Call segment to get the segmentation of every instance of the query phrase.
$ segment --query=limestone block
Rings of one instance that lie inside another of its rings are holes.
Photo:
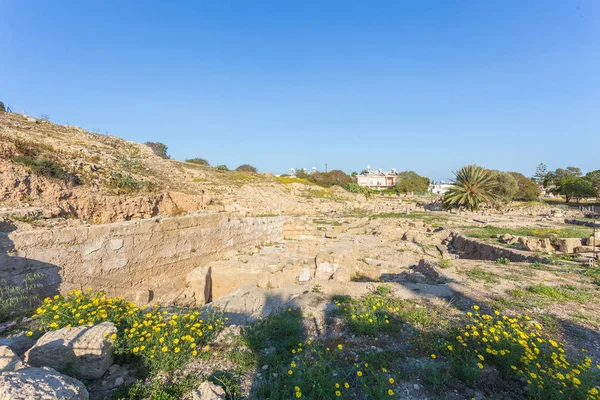
[[[322,280],[327,280],[331,279],[333,275],[339,267],[338,264],[335,264],[327,262],[322,262],[317,265],[315,272],[315,279]]]
[[[192,291],[197,306],[205,305],[208,301],[212,290],[211,286],[212,284],[211,268],[204,266],[195,269],[186,275],[186,286]]]
[[[115,325],[107,321],[99,324],[60,329],[55,331],[48,332],[41,337],[36,343],[25,355],[25,362],[34,367],[50,367],[60,371],[68,370],[73,372],[74,377],[86,379],[96,379],[101,377],[108,369],[113,362],[114,345],[110,335],[116,333]]]
[[[300,282],[305,282],[310,280],[311,278],[311,273],[309,269],[307,268],[303,268],[299,271],[298,280]]]
[[[73,378],[61,374],[51,368],[43,367],[45,368],[26,368],[11,372],[5,372],[0,375],[0,400],[53,400],[57,399],[66,400],[89,400],[89,394],[83,383]]]
[[[520,237],[519,237],[519,242],[523,247],[525,249],[529,251],[533,251],[550,252],[554,250],[549,239],[545,238]]]
[[[582,240],[577,238],[561,238],[556,240],[556,245],[558,245],[558,248],[560,252],[570,254],[574,253],[575,249],[576,248],[581,246],[582,244]]]

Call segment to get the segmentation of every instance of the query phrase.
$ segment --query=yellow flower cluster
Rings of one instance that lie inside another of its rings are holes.
[[[472,321],[461,330],[454,343],[447,344],[444,350],[449,358],[458,357],[464,360],[460,355],[468,354],[479,369],[483,368],[483,362],[489,363],[527,383],[527,392],[536,398],[547,398],[551,392],[557,396],[567,398],[576,393],[585,393],[588,400],[598,400],[597,391],[592,383],[583,384],[582,382],[594,382],[589,376],[596,376],[600,367],[593,368],[590,357],[584,357],[578,362],[568,361],[562,344],[552,339],[543,331],[542,326],[527,316],[521,317],[510,317],[494,311],[493,315],[478,312],[480,307],[474,306],[475,313],[469,311],[467,315]]]
[[[155,309],[149,312],[141,313],[139,317],[132,321],[129,328],[125,328],[122,338],[119,343],[126,349],[131,349],[132,353],[143,357],[152,364],[157,364],[164,368],[171,364],[178,365],[190,356],[197,356],[199,351],[210,343],[219,331],[224,327],[225,321],[217,312],[207,313],[204,317],[197,311],[181,314],[170,315],[167,311],[161,311]]]
[[[46,298],[41,305],[36,311],[34,316],[38,318],[42,330],[84,325],[89,324],[94,324],[105,321],[112,321],[118,328],[124,319],[135,314],[139,311],[138,307],[134,304],[125,300],[120,297],[112,298],[108,297],[102,292],[92,292],[91,288],[85,292],[78,290],[74,290],[68,293],[66,297],[58,295],[51,298]]]

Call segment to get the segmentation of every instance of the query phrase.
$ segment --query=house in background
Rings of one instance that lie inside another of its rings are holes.
[[[393,189],[396,183],[397,175],[396,169],[392,169],[391,171],[384,171],[380,169],[376,171],[372,170],[369,165],[366,170],[358,176],[357,174],[357,184],[361,186],[369,187],[370,189],[377,190]]]
[[[432,183],[429,187],[429,192],[434,194],[441,195],[445,194],[448,190],[452,188],[453,185],[442,180],[437,183]]]

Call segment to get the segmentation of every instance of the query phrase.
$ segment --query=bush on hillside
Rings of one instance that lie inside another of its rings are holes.
[[[145,142],[147,143],[143,143],[150,148],[153,152],[155,154],[160,157],[167,159],[171,158],[168,156],[167,151],[168,147],[164,144],[160,142]]]
[[[259,171],[254,166],[247,164],[242,164],[236,168],[236,171],[241,172],[257,173]]]
[[[413,171],[405,171],[398,173],[396,181],[396,190],[401,193],[413,193],[422,194],[427,192],[429,187],[430,182],[429,178],[424,177],[419,175]]]
[[[502,204],[506,204],[512,201],[518,190],[518,181],[512,174],[505,172],[494,170],[488,170],[492,180],[492,185],[491,192],[494,194],[496,205]]]
[[[316,172],[312,174],[312,177],[317,184],[324,187],[330,187],[335,185],[343,187],[347,184],[352,182],[352,178],[340,170],[333,170],[329,172]]]
[[[221,171],[229,171],[229,168],[225,165],[218,165],[214,167],[216,169],[214,170]]]
[[[6,112],[6,108],[3,102],[1,100],[0,102],[0,112]]]
[[[533,180],[526,177],[522,174],[517,172],[508,172],[517,180],[517,190],[513,198],[514,200],[527,201],[533,201],[537,199],[539,195],[539,189],[537,184]]]
[[[30,168],[33,173],[46,177],[51,178],[65,180],[69,178],[69,174],[65,171],[63,167],[51,160],[42,158],[36,158],[20,155],[14,158],[15,162],[26,166]]]
[[[193,158],[191,159],[186,159],[185,162],[194,164],[206,166],[210,166],[209,162],[205,159],[201,158]]]

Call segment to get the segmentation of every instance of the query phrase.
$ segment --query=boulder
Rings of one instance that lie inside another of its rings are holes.
[[[3,345],[4,346],[0,346],[0,372],[13,371],[20,369],[25,367],[20,358],[7,346]]]
[[[328,280],[332,278],[332,277],[339,267],[337,264],[326,262],[322,262],[317,265],[315,271],[315,279],[320,280]]]
[[[555,241],[555,243],[558,247],[558,250],[563,253],[571,254],[574,253],[576,248],[581,246],[582,244],[582,240],[577,238],[560,238]]]
[[[554,250],[549,239],[547,238],[520,237],[519,238],[519,242],[525,250],[532,251],[550,252]]]
[[[23,357],[26,351],[32,347],[35,343],[35,340],[31,337],[24,334],[21,334],[0,338],[0,346],[3,345],[10,347],[13,352],[19,357]]]
[[[597,234],[595,238],[594,237],[593,235],[586,239],[586,245],[588,246],[592,246],[593,248],[594,244],[596,247],[600,246],[600,238]]]
[[[579,246],[574,249],[574,252],[578,254],[581,253],[593,253],[597,248],[590,246]]]
[[[332,279],[337,282],[347,282],[351,281],[352,277],[352,274],[349,268],[343,267],[339,267],[333,274]]]
[[[422,232],[414,230],[407,230],[403,235],[402,240],[420,244],[426,243],[430,242],[426,235]]]
[[[93,379],[98,379],[105,373],[113,362],[114,345],[110,335],[117,333],[114,323],[104,322],[99,324],[60,329],[55,331],[47,332],[37,342],[25,355],[25,362],[34,367],[50,367],[60,371],[67,371],[76,378]]]
[[[61,374],[51,368],[43,367],[45,368],[26,368],[10,372],[4,372],[0,374],[0,400],[53,400],[57,399],[64,400],[89,400],[89,394],[83,383],[73,378]]]
[[[225,400],[226,396],[225,392],[223,388],[213,383],[208,381],[203,381],[200,385],[192,394],[193,400]]]

